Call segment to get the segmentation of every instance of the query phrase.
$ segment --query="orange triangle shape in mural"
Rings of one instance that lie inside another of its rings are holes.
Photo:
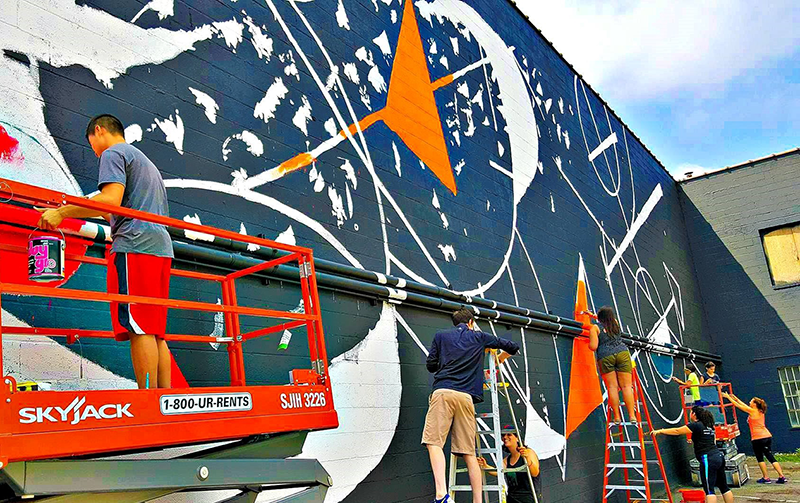
[[[441,120],[436,103],[426,59],[412,1],[406,0],[401,28],[398,40],[385,108],[377,113],[386,125],[400,137],[405,144],[439,179],[454,195],[457,191],[455,180],[445,141]]]
[[[594,352],[589,347],[589,341],[587,337],[576,337],[573,343],[567,413],[567,421],[565,435],[566,439],[582,424],[595,409],[603,403],[603,399],[598,376]],[[581,256],[579,267],[574,318],[583,323],[585,334],[590,324],[589,316],[581,313],[588,309],[587,289],[585,267]]]

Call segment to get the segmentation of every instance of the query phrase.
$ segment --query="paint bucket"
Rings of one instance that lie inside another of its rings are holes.
[[[65,278],[64,272],[65,254],[66,243],[63,232],[59,230],[61,237],[49,235],[43,235],[33,236],[33,233],[29,235],[28,244],[28,279],[35,282],[44,282],[63,281]]]

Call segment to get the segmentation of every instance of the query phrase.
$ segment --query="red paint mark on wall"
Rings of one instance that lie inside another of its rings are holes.
[[[0,125],[0,162],[13,163],[22,165],[24,157],[20,148],[18,140],[9,135],[4,127]]]

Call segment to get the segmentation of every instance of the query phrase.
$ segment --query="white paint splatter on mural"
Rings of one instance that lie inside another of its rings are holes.
[[[216,116],[219,108],[215,100],[207,94],[194,88],[189,87],[190,92],[195,96],[196,103],[204,108],[206,116],[211,123],[216,124]]]
[[[154,119],[155,123],[151,126],[151,130],[155,129],[156,126],[164,133],[166,141],[174,145],[179,154],[183,155],[184,125],[177,109],[175,111],[175,118],[174,120],[171,114],[167,119],[161,120],[157,118]]]
[[[340,169],[344,171],[347,179],[352,185],[355,190],[357,187],[357,180],[355,170],[351,163],[349,159],[344,159],[344,163],[340,165]]]
[[[163,20],[168,17],[174,15],[174,0],[151,0],[131,19],[131,23],[135,23],[144,13],[150,10],[157,12],[159,20]]]
[[[372,85],[375,90],[379,93],[383,93],[387,90],[387,86],[385,80],[377,66],[372,66],[368,74],[367,78]]]
[[[392,51],[389,43],[387,34],[385,30],[378,36],[372,40],[379,48],[384,56],[392,56]]]
[[[136,124],[131,124],[125,127],[124,133],[124,137],[127,143],[133,143],[141,141],[143,137],[143,131],[140,125]]]
[[[393,140],[392,144],[392,148],[394,156],[395,163],[394,164],[395,169],[399,178],[402,176],[401,167],[401,162],[400,155],[397,148],[396,144]]]
[[[232,52],[236,53],[236,49],[241,41],[242,43],[244,26],[234,19],[228,21],[211,23],[217,32],[219,37],[224,38],[227,46],[231,48]]]
[[[333,118],[329,118],[324,124],[324,128],[328,133],[331,137],[335,137],[338,133],[336,126],[335,121]]]
[[[266,124],[270,119],[274,118],[275,112],[282,101],[288,93],[288,89],[283,82],[282,77],[276,77],[274,81],[267,90],[264,97],[255,105],[254,112],[254,117],[263,119]]]
[[[251,17],[247,16],[243,18],[243,22],[247,25],[251,38],[251,42],[260,60],[262,57],[267,62],[269,62],[273,53],[274,45],[272,38],[268,37],[262,30],[266,30],[265,26],[260,27],[253,21]]]
[[[311,105],[305,94],[302,98],[302,105],[297,110],[292,119],[292,123],[307,136],[308,134],[307,124],[312,118],[312,110]]]
[[[336,12],[336,18],[338,26],[345,29],[349,31],[350,30],[349,21],[348,17],[343,4],[343,0],[338,0],[338,6]]]
[[[251,252],[253,252],[258,250],[262,247],[260,245],[253,243],[247,243],[247,250]],[[243,235],[248,235],[246,227],[243,221],[240,225],[239,233]]]
[[[347,78],[356,85],[360,85],[360,78],[358,72],[357,67],[355,63],[346,63],[343,65],[344,69],[344,73]]]
[[[222,149],[223,160],[228,160],[228,156],[232,150],[228,148],[231,141],[235,139],[243,142],[246,146],[248,151],[254,156],[261,156],[264,152],[263,142],[252,132],[246,130],[230,136],[223,142]]]
[[[450,41],[455,55],[458,56],[460,51],[459,48],[459,39],[455,37],[450,37]]]
[[[329,186],[327,193],[331,203],[331,213],[336,219],[338,228],[339,227],[340,229],[347,217],[344,208],[344,203],[342,197],[333,186]]]
[[[197,241],[203,241],[212,242],[216,239],[214,236],[206,233],[193,231],[189,230],[184,230],[184,234],[186,238]],[[183,220],[188,223],[194,223],[192,224],[202,225],[201,219],[196,212],[194,215],[187,215],[183,217]]]
[[[456,253],[453,246],[449,244],[445,245],[439,244],[438,247],[440,250],[446,261],[446,262],[455,261],[457,257],[456,258]]]

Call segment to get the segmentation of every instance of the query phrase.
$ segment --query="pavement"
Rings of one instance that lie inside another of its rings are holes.
[[[748,502],[753,501],[779,503],[800,503],[800,463],[794,462],[783,462],[781,466],[789,482],[783,485],[774,483],[778,476],[770,465],[768,473],[773,481],[773,484],[757,484],[756,482],[762,475],[754,457],[748,457],[747,462],[750,476],[750,480],[742,487],[732,489],[735,501]],[[676,489],[673,493],[676,503],[680,502],[680,493]],[[721,503],[722,499],[718,494],[717,500]]]

